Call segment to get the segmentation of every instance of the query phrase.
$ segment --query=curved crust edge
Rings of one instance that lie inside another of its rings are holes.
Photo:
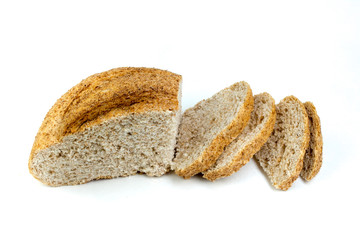
[[[317,175],[322,165],[322,160],[323,142],[321,128],[320,118],[317,113],[315,106],[310,102],[305,102],[304,105],[308,113],[310,119],[311,116],[312,120],[312,125],[314,129],[313,128],[314,131],[311,130],[310,121],[309,124],[310,133],[313,137],[314,142],[315,140],[315,151],[313,159],[312,158],[313,163],[308,172],[306,172],[304,168],[302,170],[300,174],[301,177],[306,180],[309,181]],[[306,151],[309,151],[310,147],[311,147],[309,143],[309,146]],[[305,154],[304,158],[307,155]]]

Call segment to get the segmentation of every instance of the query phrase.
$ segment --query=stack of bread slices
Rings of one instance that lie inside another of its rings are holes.
[[[172,170],[178,175],[186,179],[198,174],[211,181],[232,175],[253,158],[259,163],[275,188],[287,191],[300,174],[306,180],[310,180],[319,172],[322,162],[322,139],[320,121],[315,108],[311,102],[303,103],[294,96],[287,96],[276,105],[274,100],[269,93],[253,94],[251,88],[246,82],[238,82],[195,105],[181,114],[181,76],[167,71],[149,68],[116,68],[87,78],[71,89],[59,99],[47,114],[35,139],[29,161],[29,170],[34,177],[47,185],[55,186],[81,184],[97,179],[120,177],[143,173],[149,176],[160,176]]]

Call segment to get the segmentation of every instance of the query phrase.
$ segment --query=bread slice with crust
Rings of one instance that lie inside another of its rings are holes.
[[[110,178],[133,175],[139,172],[152,176],[161,176],[170,170],[173,157],[181,110],[181,76],[167,71],[149,68],[118,68],[91,76],[77,84],[59,99],[47,114],[41,126],[35,139],[28,164],[30,172],[35,178],[48,185],[55,186],[81,184],[96,179]]]
[[[321,128],[320,119],[317,113],[315,106],[310,102],[305,102],[304,105],[308,115],[309,120],[310,134],[310,141],[309,146],[306,151],[304,158],[304,163],[303,168],[300,175],[305,180],[309,181],[316,176],[320,169],[322,165],[322,156],[323,142]]]
[[[308,118],[304,105],[295,96],[288,96],[281,101],[276,107],[276,122],[271,136],[261,149],[253,156],[259,162],[275,188],[283,190],[288,190],[292,184],[298,177],[302,169],[304,155],[309,143],[310,136]]]
[[[238,136],[245,127],[249,120],[253,107],[254,102],[252,92],[250,86],[245,82],[238,82],[229,87],[222,90],[208,99],[200,101],[193,107],[188,109],[183,113],[179,129],[179,133],[176,151],[176,155],[173,167],[176,174],[187,179],[192,176],[204,171],[214,164],[216,160],[224,150],[225,147]]]
[[[269,93],[263,93],[254,96],[254,108],[249,122],[239,136],[226,147],[224,151],[213,166],[203,173],[203,177],[211,181],[231,175],[236,172],[249,161],[254,154],[258,151],[267,140],[271,134],[276,120],[275,102]]]

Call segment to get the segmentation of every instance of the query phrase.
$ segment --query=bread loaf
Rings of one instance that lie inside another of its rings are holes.
[[[161,176],[170,170],[173,157],[181,110],[181,76],[167,71],[149,68],[118,68],[88,77],[72,88],[59,99],[47,114],[38,132],[30,155],[29,166],[30,173],[36,178],[47,185],[55,186],[81,184],[96,179],[110,178],[133,175],[139,172],[152,176]]]
[[[35,138],[28,164],[30,174],[45,184],[52,186],[83,184],[93,180],[119,177],[143,173],[149,176],[160,176],[171,170],[186,179],[203,172],[203,177],[211,181],[228,176],[236,172],[253,157],[262,167],[276,189],[288,190],[300,174],[307,181],[311,180],[319,171],[322,164],[322,148],[323,144],[319,117],[314,106],[311,102],[302,103],[294,96],[285,97],[277,106],[269,93],[258,94],[253,98],[251,87],[245,82],[238,82],[189,108],[181,115],[181,76],[168,71],[151,68],[134,68],[129,67],[114,69],[90,76],[72,88],[59,99],[48,112]]]

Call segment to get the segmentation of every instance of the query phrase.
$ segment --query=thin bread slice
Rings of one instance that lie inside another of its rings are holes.
[[[283,190],[288,190],[292,184],[298,177],[302,169],[304,155],[309,143],[310,136],[308,118],[304,105],[295,96],[288,96],[281,101],[276,107],[276,122],[271,136],[261,149],[253,156],[259,162],[275,188]]]
[[[193,107],[186,110],[183,115],[180,123],[178,140],[176,150],[176,155],[173,167],[176,174],[187,179],[190,177],[206,170],[213,164],[223,151],[226,146],[238,136],[245,127],[249,120],[253,109],[254,100],[250,86],[245,82],[239,82],[217,93],[210,98],[199,102]]]
[[[231,175],[237,171],[248,162],[251,158],[262,146],[266,142],[273,130],[276,118],[275,102],[269,93],[263,93],[254,96],[254,108],[249,122],[245,128],[237,138],[226,147],[224,151],[213,166],[203,173],[203,177],[211,181]]]
[[[149,68],[117,68],[88,77],[72,88],[57,101],[47,114],[41,126],[35,139],[28,164],[30,172],[35,178],[46,184],[51,186],[72,185],[85,183],[91,180],[133,175],[139,172],[152,176],[161,176],[170,170],[172,162],[180,118],[181,108],[181,76],[167,71]]]
[[[316,176],[320,169],[322,165],[322,156],[323,142],[321,128],[320,119],[317,113],[315,106],[310,102],[305,102],[304,105],[308,114],[310,131],[310,141],[309,146],[306,151],[304,158],[304,163],[303,168],[300,175],[305,180],[309,181]]]

